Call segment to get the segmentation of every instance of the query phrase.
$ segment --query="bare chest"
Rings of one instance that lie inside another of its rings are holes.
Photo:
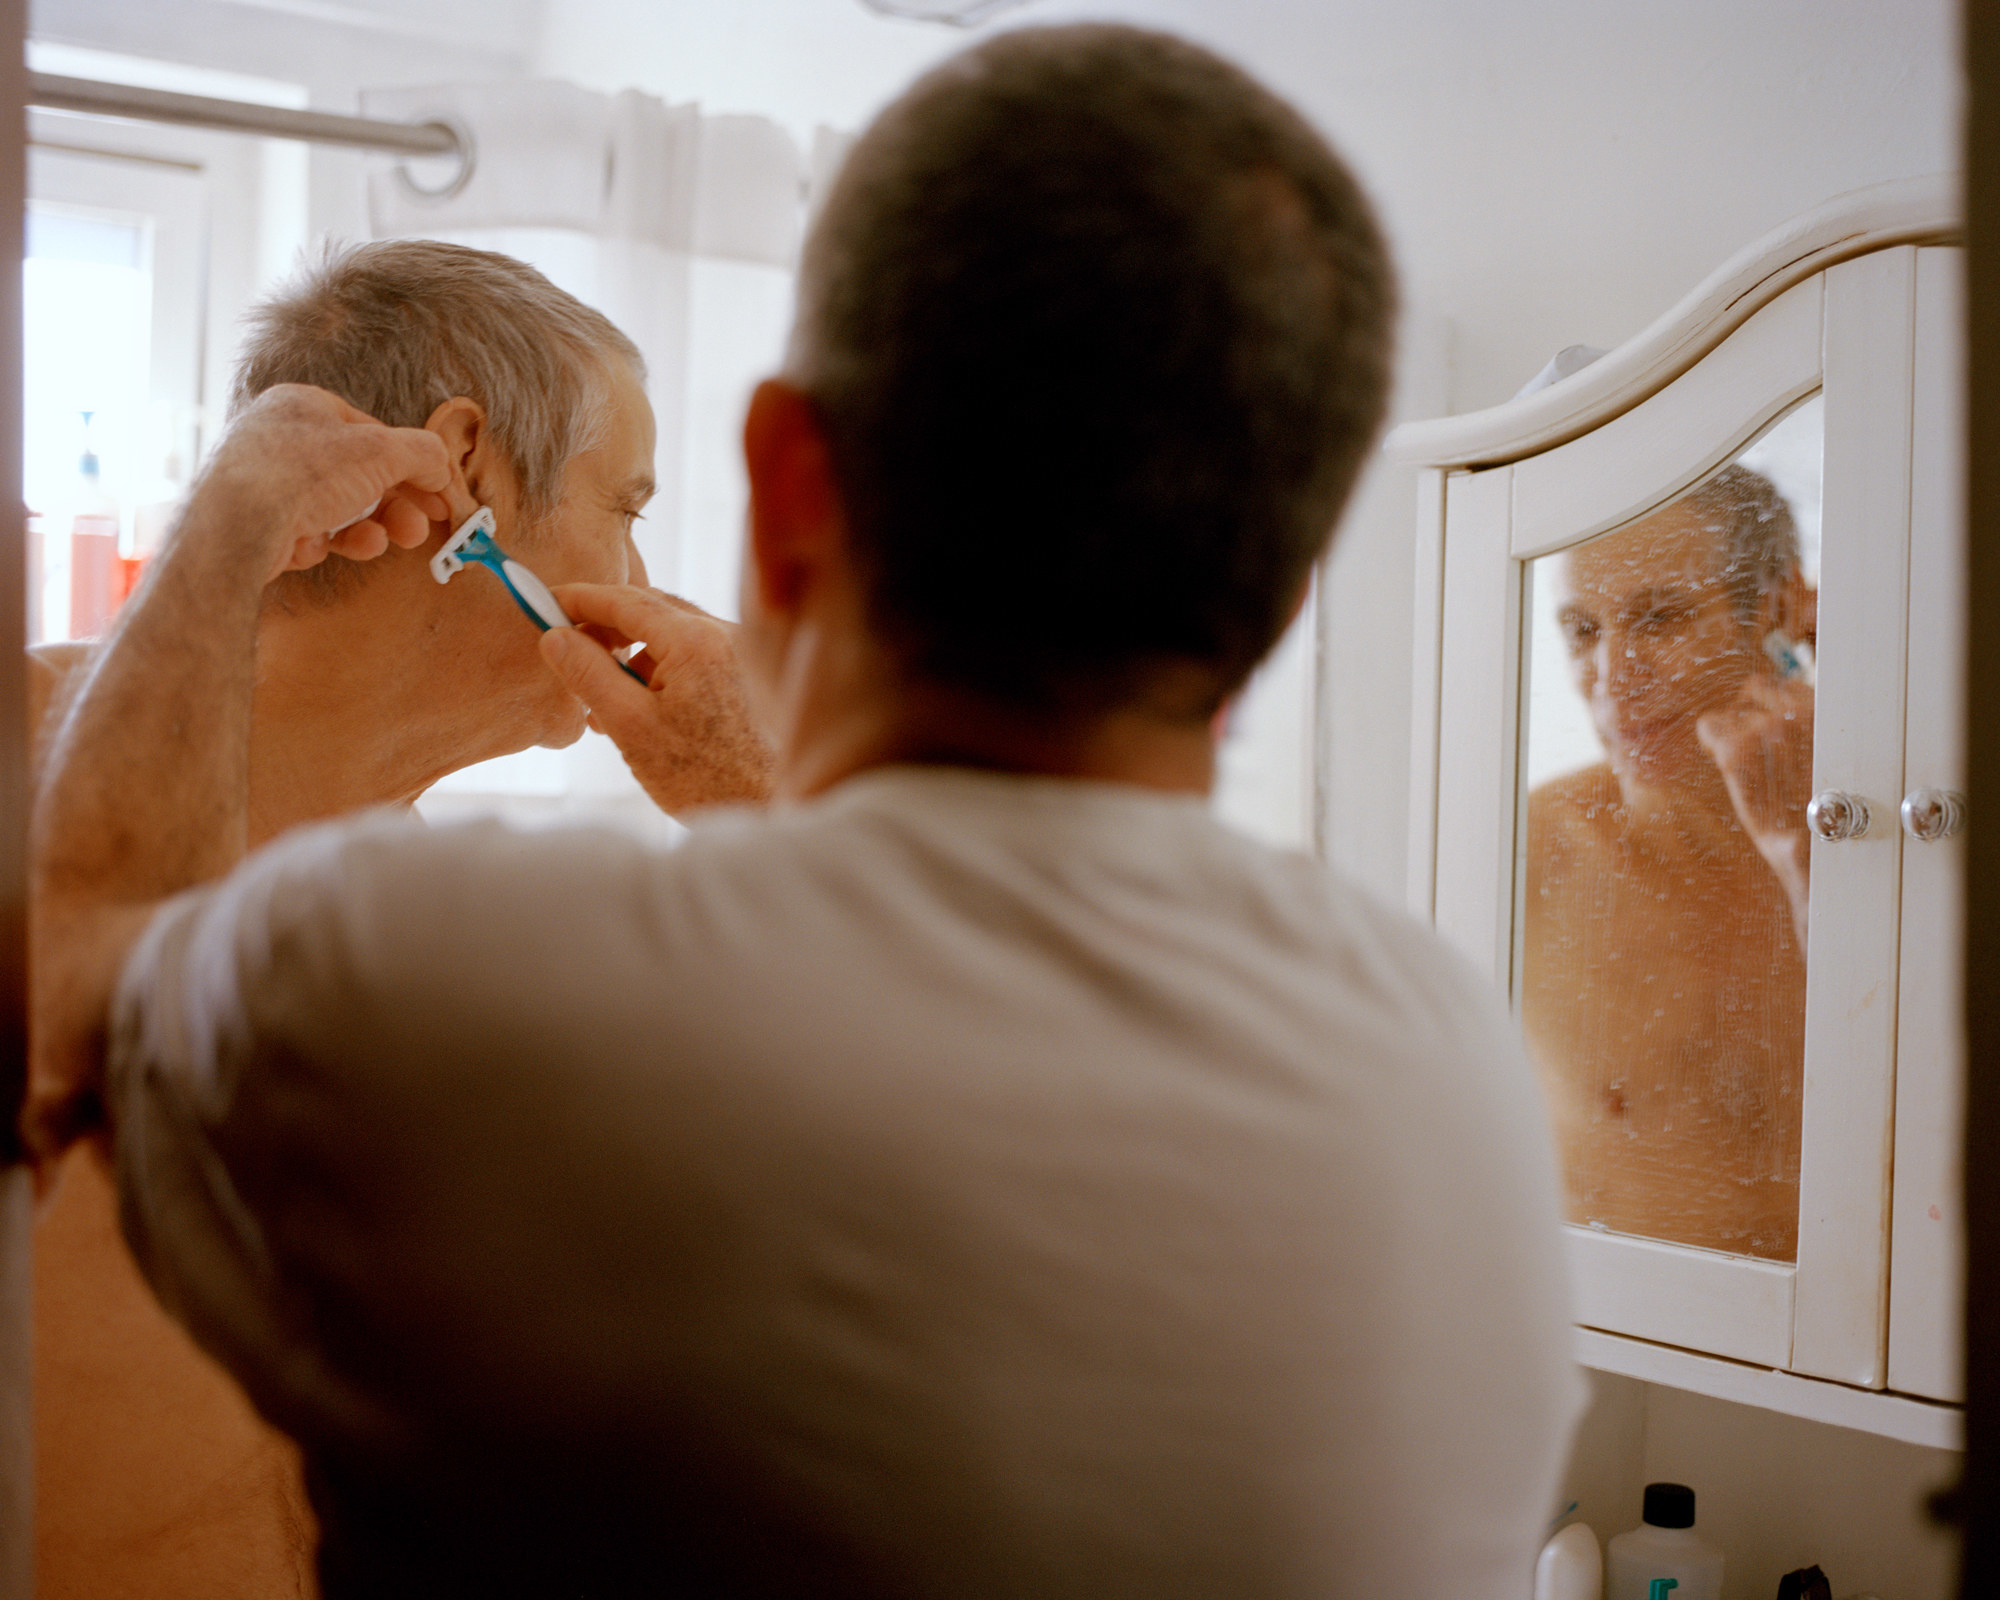
[[[1537,1055],[1570,1094],[1605,1100],[1605,1110],[1640,1115],[1697,1096],[1713,1110],[1751,1114],[1796,1073],[1802,1050],[1805,973],[1782,892],[1768,874],[1670,872],[1613,861],[1532,886],[1523,975],[1524,1024]]]

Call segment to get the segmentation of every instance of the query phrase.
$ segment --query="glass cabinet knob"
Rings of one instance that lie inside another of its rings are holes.
[[[1911,838],[1923,842],[1932,842],[1953,836],[1964,828],[1966,816],[1966,798],[1956,790],[1924,788],[1910,792],[1900,804],[1901,825]]]
[[[1870,822],[1870,809],[1867,801],[1860,796],[1841,791],[1828,790],[1816,795],[1807,806],[1806,816],[1809,829],[1816,838],[1826,842],[1838,842],[1861,837],[1867,833]]]

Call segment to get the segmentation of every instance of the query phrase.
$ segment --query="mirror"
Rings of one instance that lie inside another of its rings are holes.
[[[1804,811],[1810,797],[1821,436],[1818,398],[1800,405],[1707,479],[1636,520],[1530,563],[1523,748],[1528,813],[1517,916],[1522,1022],[1550,1105],[1570,1221],[1608,1230],[1787,1262],[1796,1258],[1809,857]]]

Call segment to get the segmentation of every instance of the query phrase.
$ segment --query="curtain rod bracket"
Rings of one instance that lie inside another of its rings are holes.
[[[411,126],[441,130],[452,139],[452,149],[441,153],[456,156],[454,168],[441,184],[421,182],[411,171],[411,158],[399,161],[395,170],[398,183],[412,196],[423,201],[441,204],[459,195],[473,177],[477,163],[477,143],[471,129],[455,114],[441,113],[428,116]]]

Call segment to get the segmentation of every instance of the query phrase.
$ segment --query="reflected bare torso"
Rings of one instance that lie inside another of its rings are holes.
[[[1805,970],[1786,893],[1746,835],[1694,838],[1655,818],[1640,822],[1627,812],[1611,767],[1600,765],[1548,782],[1530,797],[1522,1020],[1550,1102],[1570,1220],[1720,1250],[1790,1261],[1796,1253]]]

